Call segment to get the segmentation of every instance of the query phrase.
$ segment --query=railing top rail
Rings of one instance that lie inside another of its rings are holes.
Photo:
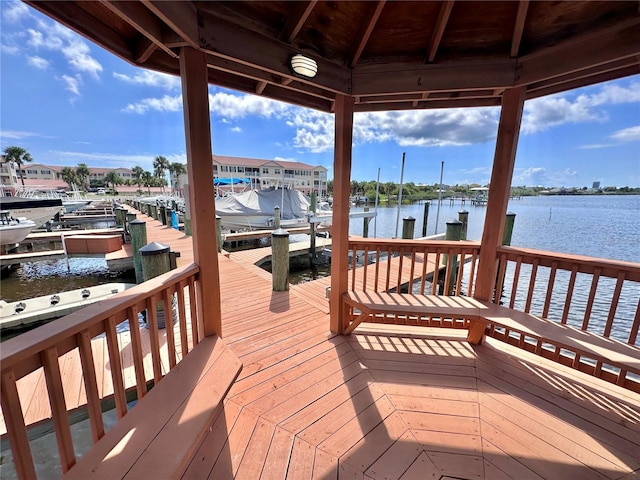
[[[539,266],[551,267],[554,262],[559,269],[571,270],[575,265],[579,265],[578,272],[587,273],[593,273],[594,269],[599,268],[601,276],[616,277],[619,272],[625,272],[625,278],[634,281],[640,281],[640,263],[629,262],[617,260],[606,259],[573,254],[562,253],[525,248],[506,246],[502,246],[497,249],[498,255],[505,254],[509,260],[516,260],[517,257],[533,257],[537,259]]]
[[[426,246],[436,248],[450,248],[453,246],[458,246],[461,248],[480,248],[480,242],[464,240],[458,241],[436,240],[404,239],[374,238],[367,238],[355,236],[349,236],[349,245],[370,245],[390,247],[408,247],[415,246],[424,247]]]
[[[171,271],[122,292],[110,298],[97,302],[52,322],[3,342],[0,354],[0,365],[3,370],[9,369],[20,362],[85,330],[111,316],[123,311],[139,302],[141,298],[148,298],[162,291],[169,285],[176,284],[198,273],[200,267],[196,264],[191,264]]]

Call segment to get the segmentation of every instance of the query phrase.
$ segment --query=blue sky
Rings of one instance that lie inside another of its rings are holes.
[[[82,162],[94,167],[140,166],[151,171],[153,158],[159,155],[186,163],[183,118],[179,78],[137,69],[21,3],[1,0],[0,73],[0,148],[16,144],[27,149],[38,163],[74,166]],[[603,186],[640,186],[640,75],[526,102],[513,185],[583,187],[599,180]],[[471,108],[465,109],[364,113],[355,115],[352,180],[375,180],[380,167],[382,181],[399,181],[402,152],[406,152],[405,182],[435,184],[439,179],[441,161],[445,161],[444,180],[446,184],[489,183],[499,112],[497,108]],[[294,160],[327,167],[332,178],[333,146],[333,116],[210,85],[210,101],[213,150],[215,154],[269,159]]]

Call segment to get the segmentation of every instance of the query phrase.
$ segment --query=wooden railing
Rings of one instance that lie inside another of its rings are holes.
[[[633,263],[542,251],[524,248],[502,247],[498,249],[499,266],[494,301],[510,308],[539,316],[595,334],[637,346],[640,324],[640,265]],[[604,368],[601,362],[581,361],[580,357],[564,351],[556,346],[548,345],[538,354],[615,383],[624,382],[625,374],[610,368]],[[530,350],[534,349],[533,345],[503,330],[490,329],[489,335]]]
[[[36,474],[22,405],[17,382],[42,368],[44,374],[62,471],[66,472],[76,461],[68,411],[75,406],[65,400],[65,380],[61,372],[63,361],[61,357],[75,354],[79,359],[74,369],[81,369],[89,421],[94,444],[106,433],[102,413],[102,397],[112,394],[118,418],[122,418],[127,412],[127,389],[135,389],[138,399],[146,395],[149,381],[159,382],[166,373],[197,344],[200,338],[196,310],[199,266],[193,264],[167,273],[36,329],[4,342],[1,353],[1,405],[18,478],[35,478]],[[113,392],[104,392],[97,379],[108,375],[106,363],[102,358],[94,359],[95,344],[105,344],[108,355],[108,368],[113,386]],[[127,356],[133,364],[134,375],[128,379],[123,376],[123,370],[130,370],[123,362],[122,342],[119,331],[128,331],[131,339]],[[160,315],[165,317],[166,334],[159,332],[157,321]],[[161,342],[166,336],[166,348]]]

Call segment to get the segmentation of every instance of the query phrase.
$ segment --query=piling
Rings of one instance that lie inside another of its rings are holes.
[[[137,217],[135,213],[131,212],[127,212],[125,216],[126,221],[125,224],[125,240],[126,238],[130,244],[131,241],[131,234],[130,223],[135,220],[137,219]]]
[[[116,207],[114,210],[114,214],[116,219],[116,225],[120,227],[125,228],[127,210],[124,208],[120,207]]]
[[[158,206],[154,204],[152,204],[151,207],[151,215],[153,219],[157,220],[159,219],[158,212]]]
[[[216,227],[217,247],[218,253],[221,253],[223,244],[222,233],[222,226],[221,217],[217,215],[216,216],[215,220],[216,222]]]
[[[131,237],[131,241],[133,256],[133,260],[136,278],[136,283],[140,284],[144,281],[141,257],[139,251],[143,246],[147,244],[147,239],[146,222],[137,219],[130,222],[129,225]]]
[[[280,207],[276,206],[274,208],[274,226],[276,230],[280,229]]]
[[[506,215],[505,224],[503,235],[502,244],[503,245],[509,246],[511,243],[512,236],[514,225],[516,214],[512,212],[508,212]]]
[[[453,292],[457,277],[458,267],[458,256],[454,254],[451,263],[451,268],[452,268],[448,283],[445,287],[444,282],[446,275],[446,270],[441,284],[444,288],[443,295],[451,295]],[[450,241],[460,241],[462,232],[462,222],[458,220],[454,219],[446,223],[445,240]],[[444,255],[444,260],[446,266],[449,262],[448,255]]]
[[[368,238],[369,234],[369,224],[371,217],[364,217],[363,220],[363,236],[364,238]],[[369,207],[364,207],[364,212],[369,212]]]
[[[315,229],[316,225],[310,222],[310,263],[312,266],[315,265],[316,257],[316,233]],[[317,193],[312,191],[311,196],[311,202],[310,207],[312,216],[315,216],[317,211]]]
[[[163,225],[167,226],[165,211],[166,213],[166,207],[163,205],[162,205],[158,207],[158,215],[159,219]]]
[[[289,291],[289,233],[283,229],[279,228],[272,232],[272,285],[273,291]]]
[[[170,250],[170,246],[156,242],[152,242],[139,249],[141,256],[144,282],[170,271],[171,267]],[[163,302],[157,302],[156,311],[157,309],[157,322],[159,330],[165,328],[165,313]],[[149,321],[148,316],[146,321]]]
[[[429,210],[430,202],[426,201],[424,205],[423,217],[422,232],[422,237],[426,237],[427,235],[427,225]]]
[[[413,239],[414,237],[415,222],[416,218],[410,216],[403,218],[402,239]]]
[[[458,220],[462,223],[461,236],[460,240],[465,240],[467,239],[467,235],[468,221],[469,212],[465,210],[462,210],[458,212]]]
[[[185,235],[191,236],[192,232],[191,224],[190,207],[189,185],[186,183],[183,189],[185,206],[184,204],[184,231]]]
[[[165,224],[168,226],[166,227],[171,227],[172,225],[172,215],[173,211],[171,208],[167,207],[165,207],[165,213],[164,211],[165,220]]]

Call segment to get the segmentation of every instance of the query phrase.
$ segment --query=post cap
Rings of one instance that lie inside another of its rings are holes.
[[[140,219],[135,219],[130,222],[130,225],[135,225],[146,224],[146,222]]]
[[[446,222],[447,225],[462,225],[462,222],[457,219],[451,219],[451,220]]]
[[[156,242],[152,242],[140,248],[139,251],[142,256],[158,255],[168,253],[170,250],[170,246]]]
[[[402,219],[405,221],[414,221],[417,219],[413,218],[415,217],[409,216]]]
[[[272,234],[273,237],[287,237],[289,236],[289,232],[281,228],[278,229],[273,231]]]

